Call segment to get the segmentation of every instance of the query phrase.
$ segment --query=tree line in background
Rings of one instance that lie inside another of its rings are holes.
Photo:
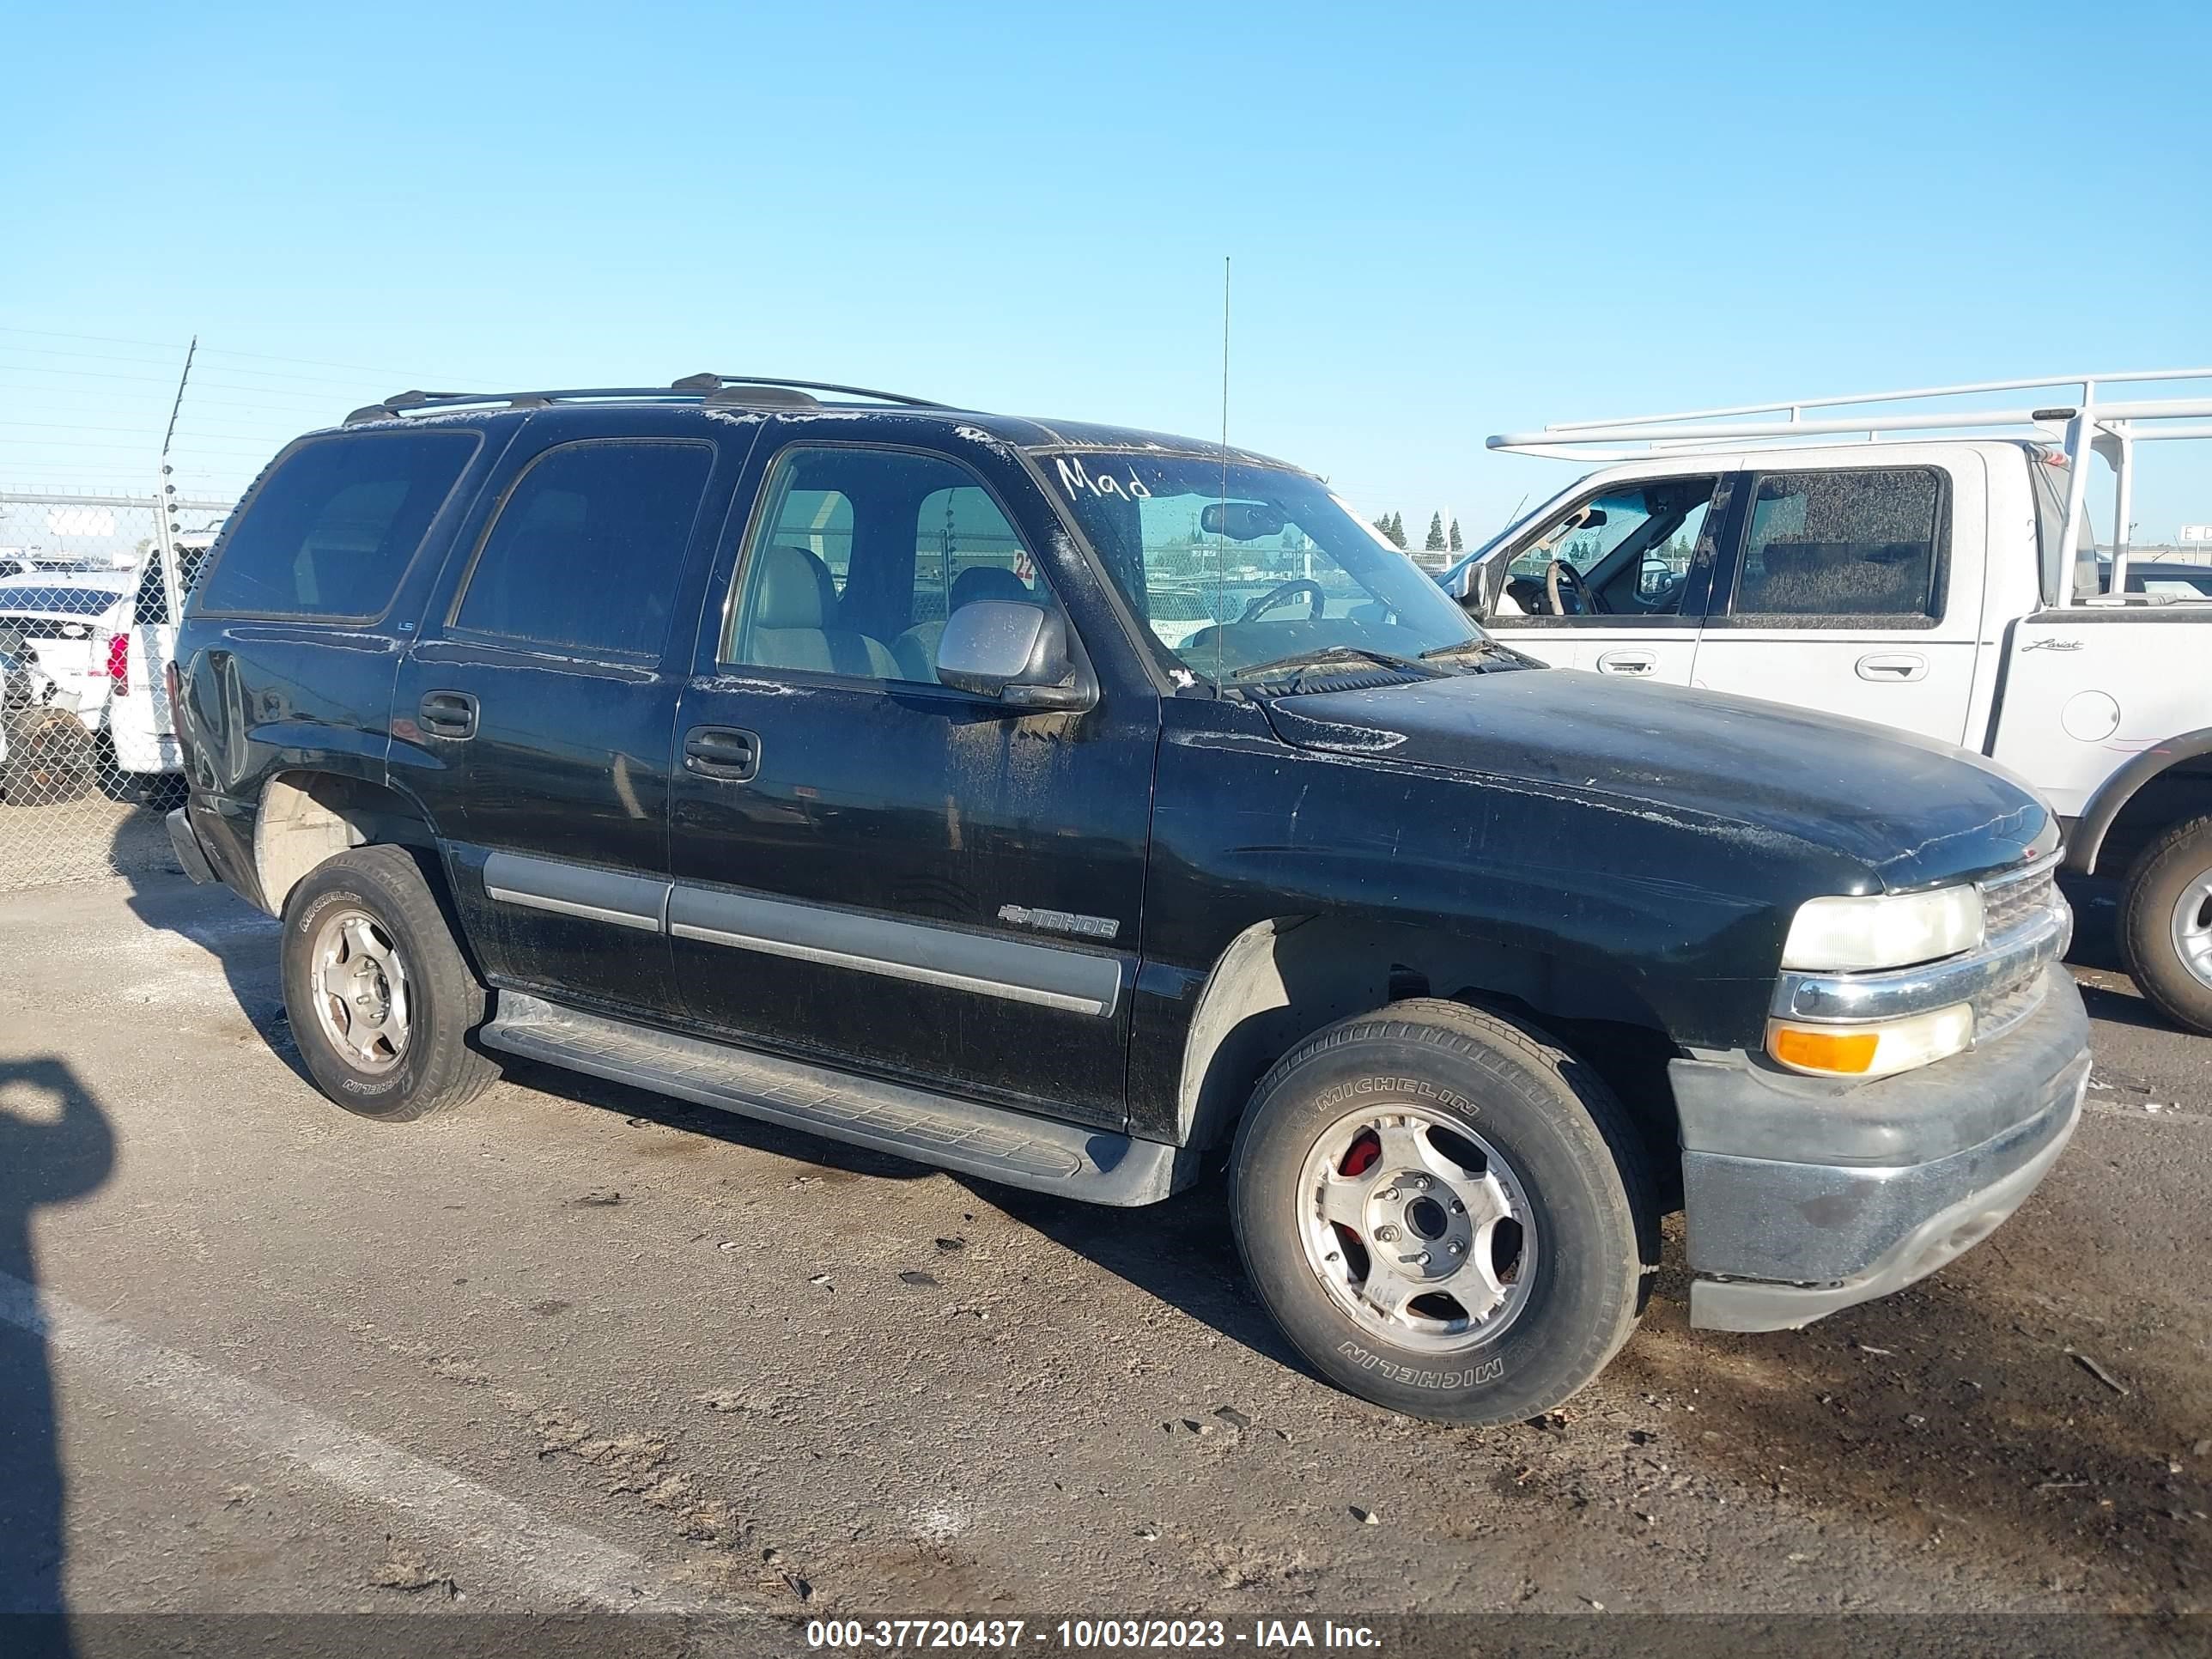
[[[1425,551],[1459,553],[1464,550],[1460,526],[1455,517],[1450,521],[1448,531],[1441,512],[1433,513],[1424,544]],[[1395,546],[1401,550],[1409,550],[1409,544],[1401,514],[1394,512],[1373,521],[1373,527]]]

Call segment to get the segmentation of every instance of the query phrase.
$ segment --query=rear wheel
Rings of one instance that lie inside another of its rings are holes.
[[[2173,1021],[2195,1032],[2212,1034],[2212,817],[2178,823],[2143,851],[2129,873],[2122,897],[2119,931],[2122,952],[2131,976],[2143,994]]]
[[[3,783],[8,803],[16,805],[34,805],[77,800],[88,794],[93,787],[97,769],[94,739],[76,716],[63,709],[45,707],[9,722]]]
[[[1240,1127],[1232,1159],[1232,1210],[1240,1249],[1260,1294],[1292,1341],[1329,1382],[1389,1408],[1444,1420],[1478,1424],[1522,1419],[1556,1407],[1599,1374],[1635,1328],[1646,1265],[1656,1261],[1656,1207],[1641,1139],[1612,1092],[1583,1066],[1534,1030],[1453,1003],[1420,999],[1329,1028],[1285,1057],[1262,1082]]]
[[[480,1092],[497,1074],[496,1067],[467,1042],[484,1015],[484,992],[461,955],[440,908],[410,854],[398,847],[356,848],[326,861],[298,884],[286,906],[281,972],[291,1030],[313,1077],[325,1095],[350,1112],[386,1121],[408,1121],[454,1109]]]

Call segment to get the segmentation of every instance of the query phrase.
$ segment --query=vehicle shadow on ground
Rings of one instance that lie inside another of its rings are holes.
[[[1056,1243],[1115,1273],[1135,1288],[1195,1318],[1223,1337],[1281,1365],[1312,1376],[1311,1369],[1282,1334],[1243,1273],[1231,1228],[1225,1164],[1216,1164],[1194,1186],[1163,1202],[1139,1209],[1109,1208],[977,1182],[967,1182],[985,1200]]]
[[[2119,953],[2117,932],[2118,881],[2100,877],[2069,877],[2061,881],[2062,889],[2075,914],[2075,933],[2064,960],[2071,966],[2125,976],[2128,970]],[[2171,1031],[2179,1029],[2131,987],[2117,989],[2082,982],[2079,988],[2088,1012],[2094,1019],[2142,1030]]]
[[[158,811],[145,808],[131,813],[115,830],[109,863],[131,885],[126,905],[146,927],[186,939],[216,958],[243,1020],[276,1056],[303,1082],[313,1082],[293,1041],[278,976],[278,923],[227,890],[196,886],[185,878],[168,847],[165,825]]]
[[[502,1055],[504,1077],[516,1085],[623,1115],[632,1122],[675,1129],[812,1165],[834,1184],[866,1179],[918,1179],[945,1173],[982,1202],[1205,1323],[1221,1335],[1279,1364],[1303,1368],[1303,1362],[1279,1333],[1243,1276],[1229,1229],[1225,1183],[1218,1172],[1163,1203],[1134,1209],[1106,1207],[1012,1188],[743,1116],[686,1103],[545,1064]]]
[[[108,1117],[68,1065],[58,1059],[0,1060],[0,1613],[52,1615],[64,1611],[66,1480],[61,1461],[56,1402],[47,1340],[37,1311],[38,1266],[31,1223],[37,1209],[82,1200],[105,1183],[115,1164],[114,1134]],[[64,1629],[42,1621],[11,1629],[13,1651],[58,1656],[70,1650]]]
[[[2179,1029],[2139,994],[2087,984],[2077,984],[2087,1011],[2094,1019],[2111,1024],[2171,1033]]]
[[[817,1166],[834,1180],[922,1178],[939,1171],[901,1158],[687,1102],[539,1061],[504,1054],[496,1055],[503,1079],[520,1086],[619,1115],[637,1127],[651,1124]]]

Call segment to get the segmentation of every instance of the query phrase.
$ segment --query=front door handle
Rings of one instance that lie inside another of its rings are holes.
[[[1928,665],[1925,658],[1916,653],[1867,654],[1857,659],[1855,667],[1858,678],[1869,682],[1912,682],[1925,678]]]
[[[1649,651],[1611,650],[1601,653],[1597,659],[1598,672],[1609,674],[1639,677],[1650,675],[1656,672],[1656,655]]]
[[[726,726],[704,726],[690,728],[684,739],[684,766],[694,774],[721,781],[748,782],[757,774],[762,746],[758,736],[749,731]]]
[[[435,690],[424,694],[419,706],[419,723],[428,734],[453,740],[465,740],[472,737],[477,730],[478,709],[476,697],[469,694],[447,690]]]

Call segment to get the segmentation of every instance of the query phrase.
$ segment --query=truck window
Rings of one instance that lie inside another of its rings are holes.
[[[713,446],[688,441],[595,441],[562,445],[536,458],[512,488],[480,546],[453,613],[452,626],[472,633],[612,656],[658,659],[665,648],[683,562],[712,469]]]
[[[1942,476],[1932,468],[1896,468],[1765,473],[1757,477],[1735,587],[1735,615],[1940,618],[1943,597],[1940,576],[1947,549],[1948,525]]]
[[[449,430],[354,434],[308,441],[278,462],[228,533],[201,598],[205,614],[368,620],[386,610],[426,532],[477,449],[476,432]]]
[[[766,489],[767,507],[740,568],[740,587],[720,657],[724,663],[831,673],[861,678],[935,684],[935,649],[951,611],[981,599],[1051,602],[1028,548],[981,481],[960,465],[940,457],[888,451],[825,447],[793,449],[780,459]]]
[[[1551,613],[1546,580],[1553,560],[1570,567],[1600,599],[1587,618],[1603,623],[1624,616],[1679,614],[1692,562],[1708,529],[1719,478],[1716,474],[1615,483],[1577,502],[1524,538],[1508,567],[1507,589],[1525,615]]]

